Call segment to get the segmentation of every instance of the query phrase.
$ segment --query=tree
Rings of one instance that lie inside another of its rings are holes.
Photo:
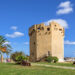
[[[7,51],[5,52],[7,56],[7,60],[10,53],[12,50],[11,49],[7,49]]]
[[[11,59],[16,62],[16,58],[19,56],[24,56],[26,55],[22,52],[15,52],[11,54]]]
[[[29,59],[28,55],[27,57],[23,52],[13,52],[15,53],[11,54],[11,59],[17,63],[17,64],[21,64],[23,62],[21,61],[26,61],[26,63]]]
[[[7,53],[11,51],[11,46],[7,43],[5,42],[8,42],[4,37],[0,35],[0,50],[1,58],[1,62],[3,62],[3,57],[2,53]]]

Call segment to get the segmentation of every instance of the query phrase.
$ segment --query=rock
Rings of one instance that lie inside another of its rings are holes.
[[[23,60],[21,64],[24,66],[31,66],[31,63]]]

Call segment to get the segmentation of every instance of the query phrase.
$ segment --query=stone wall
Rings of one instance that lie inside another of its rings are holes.
[[[35,25],[33,26],[29,29],[30,43],[30,60],[33,61],[37,61],[44,57],[49,55],[58,57],[60,59],[58,60],[63,60],[64,56],[64,28],[59,25],[59,24],[55,22],[51,22],[50,25],[45,26],[42,22],[42,24]]]

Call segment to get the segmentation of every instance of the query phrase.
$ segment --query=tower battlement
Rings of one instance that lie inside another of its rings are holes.
[[[44,57],[49,55],[58,57],[60,62],[60,60],[63,60],[64,56],[64,28],[57,23],[56,22],[52,22],[48,25],[44,25],[44,23],[40,24],[33,25],[29,30],[30,42],[30,60],[32,61],[36,61],[40,60]]]

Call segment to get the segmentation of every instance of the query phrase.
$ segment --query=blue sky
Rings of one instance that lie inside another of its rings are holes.
[[[0,35],[6,36],[5,37],[10,41],[9,44],[11,44],[13,48],[13,52],[18,51],[22,51],[26,54],[29,54],[29,40],[28,31],[29,27],[30,27],[35,24],[39,24],[43,22],[47,24],[52,21],[54,20],[58,22],[60,24],[65,28],[65,36],[64,41],[65,39],[64,50],[64,56],[67,57],[74,57],[75,55],[75,0],[0,0]]]

